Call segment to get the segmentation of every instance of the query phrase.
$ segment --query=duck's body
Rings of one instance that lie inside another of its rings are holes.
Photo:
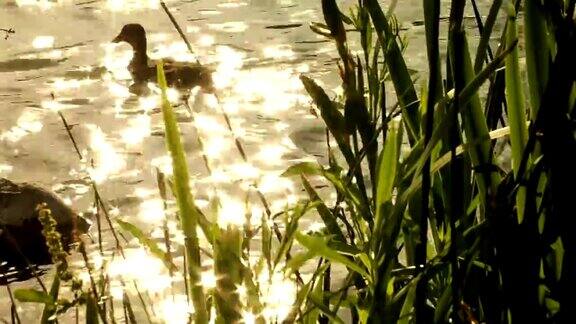
[[[56,228],[61,235],[63,247],[68,251],[70,244],[74,242],[74,233],[86,233],[90,226],[89,222],[78,215],[59,198],[51,192],[37,186],[25,183],[17,184],[0,177],[0,262],[6,262],[11,266],[21,269],[27,268],[28,264],[43,265],[51,263],[51,257],[47,248],[36,208],[40,203],[45,203],[50,210],[53,217],[57,224]]]
[[[145,30],[140,24],[128,24],[123,27],[121,32],[113,41],[114,43],[125,42],[131,45],[133,52],[133,57],[128,67],[134,82],[137,85],[149,82],[156,82],[157,76],[157,71],[156,62],[150,60],[147,54],[147,42]],[[163,65],[168,85],[181,89],[190,89],[196,86],[199,86],[206,91],[212,91],[212,82],[210,70],[198,64],[192,63],[176,62],[169,59],[164,59]]]

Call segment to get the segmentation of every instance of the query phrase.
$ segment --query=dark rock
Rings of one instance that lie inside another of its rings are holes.
[[[0,262],[7,262],[9,266],[24,269],[30,264],[43,265],[51,263],[51,257],[46,246],[44,237],[42,233],[42,226],[38,219],[38,212],[35,207],[45,202],[57,224],[56,228],[62,237],[62,244],[65,250],[69,251],[70,246],[74,239],[74,230],[78,233],[86,233],[91,225],[86,219],[79,216],[58,197],[54,194],[42,188],[27,183],[17,184],[0,177]]]

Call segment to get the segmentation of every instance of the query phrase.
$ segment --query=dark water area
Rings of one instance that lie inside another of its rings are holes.
[[[319,1],[302,0],[190,1],[165,1],[193,46],[196,55],[191,54],[157,1],[99,0],[90,1],[4,0],[0,2],[0,27],[16,31],[0,41],[0,176],[16,182],[32,182],[55,192],[77,211],[89,214],[93,211],[94,196],[89,178],[95,181],[113,217],[131,221],[150,231],[152,237],[161,238],[160,226],[166,214],[156,185],[156,169],[171,173],[165,142],[157,89],[152,84],[149,96],[136,96],[129,92],[131,77],[127,69],[132,53],[129,45],[110,43],[126,23],[140,23],[147,31],[149,56],[153,59],[169,57],[177,61],[193,62],[197,59],[212,70],[218,97],[194,89],[189,102],[194,111],[193,119],[182,104],[176,108],[192,177],[193,187],[198,206],[205,206],[215,192],[229,202],[221,212],[237,218],[245,214],[243,201],[254,182],[270,201],[273,212],[281,212],[287,203],[295,202],[300,194],[299,184],[279,176],[287,167],[299,161],[326,160],[324,124],[311,112],[313,107],[298,78],[303,73],[321,82],[333,97],[340,92],[336,63],[338,55],[333,44],[309,30],[309,23],[323,20]],[[109,259],[110,255],[91,254],[96,265],[107,259],[111,263],[109,274],[141,282],[141,289],[159,302],[155,315],[159,322],[179,323],[178,311],[186,301],[179,297],[169,302],[164,300],[170,282],[160,265],[130,240],[127,260]],[[400,1],[395,10],[402,33],[406,38],[408,63],[416,78],[425,78],[424,28],[422,24],[421,1]],[[18,304],[24,323],[35,322],[42,310],[36,305]],[[0,320],[9,321],[10,315],[7,291],[0,286]],[[241,138],[250,162],[244,163],[234,147],[234,137]],[[58,112],[65,116],[83,159],[76,153]],[[103,249],[113,250],[114,243],[107,226],[103,225]],[[226,128],[220,107],[230,116],[234,134]],[[263,208],[254,203],[248,212],[258,219]],[[38,286],[35,281],[14,283],[12,288]],[[173,218],[168,224],[174,231],[174,241],[180,241]],[[208,173],[201,154],[207,155],[213,173]],[[174,104],[179,104],[179,94],[175,90],[170,93]],[[344,9],[356,2],[350,0],[339,2]],[[303,226],[314,226],[317,220],[306,219]],[[203,152],[197,140],[198,136],[203,142]],[[175,207],[171,204],[167,213],[172,213]],[[441,14],[449,13],[447,4]],[[244,218],[227,221],[243,222]],[[352,49],[358,46],[351,40]]]

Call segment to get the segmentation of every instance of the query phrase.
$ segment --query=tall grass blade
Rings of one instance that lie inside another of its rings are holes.
[[[355,160],[345,131],[346,129],[344,117],[322,88],[316,84],[313,80],[305,76],[299,76],[306,90],[320,110],[321,115],[332,135],[336,140],[341,151],[350,167],[353,167]]]
[[[396,177],[397,177],[398,157],[398,143],[397,138],[399,129],[402,129],[396,121],[390,121],[389,126],[388,134],[386,137],[386,141],[378,159],[377,187],[375,200],[376,206],[376,218],[374,228],[375,237],[379,237],[385,221],[384,209],[383,208],[386,203],[391,201]]]
[[[203,288],[200,284],[200,255],[199,244],[196,230],[199,216],[195,206],[189,183],[190,179],[185,154],[180,138],[179,130],[174,112],[170,103],[167,98],[167,84],[163,67],[163,61],[157,63],[157,77],[162,96],[162,110],[166,134],[166,141],[168,150],[172,158],[172,163],[174,175],[174,184],[177,202],[179,210],[180,224],[185,236],[185,245],[188,265],[187,263],[189,287],[195,311],[195,322],[202,324],[208,322],[208,317],[204,292]]]
[[[414,315],[416,315],[416,320],[419,321],[417,314],[414,314],[415,302],[417,289],[417,285],[411,285],[408,291],[402,307],[400,315],[398,319],[398,324],[409,324],[414,322]]]
[[[55,304],[46,304],[42,313],[41,319],[41,323],[43,324],[51,322],[55,322],[56,312],[57,309]],[[59,296],[60,288],[60,278],[57,273],[54,277],[49,293],[52,300],[57,301]]]
[[[450,33],[449,46],[451,69],[455,82],[456,96],[468,84],[475,78],[466,37],[462,24],[464,3],[460,1],[453,1],[452,10],[450,20]],[[486,206],[488,202],[487,198],[496,192],[497,185],[500,181],[499,175],[491,170],[492,162],[492,157],[491,146],[488,139],[477,144],[468,152],[473,166],[476,171],[475,179],[481,194],[482,205]],[[467,142],[472,142],[478,139],[489,138],[489,131],[478,94],[474,93],[470,98],[469,104],[464,105],[460,102],[457,103],[463,107],[460,111],[464,131]]]
[[[510,126],[510,138],[512,153],[512,168],[516,178],[522,178],[523,175],[518,174],[520,163],[522,159],[527,139],[528,133],[526,125],[526,112],[519,65],[519,51],[517,46],[506,59],[505,83],[506,85],[506,95],[508,111],[508,122]],[[513,5],[509,2],[508,11],[508,20],[506,32],[506,43],[512,43],[517,40],[516,14]],[[516,195],[518,220],[522,222],[524,215],[524,210],[526,201],[526,190],[525,186],[520,186]]]
[[[532,120],[536,119],[546,85],[549,72],[549,64],[551,57],[551,52],[550,47],[552,44],[551,37],[548,33],[548,29],[542,1],[536,0],[526,0],[524,3],[524,29],[526,64],[526,68],[528,76],[528,80],[530,99],[530,116]]]
[[[502,0],[494,0],[491,5],[488,16],[487,16],[477,49],[474,65],[474,72],[479,73],[486,59],[488,51],[490,44],[489,44],[492,34],[493,28],[496,22],[497,22],[498,14],[502,5]]]
[[[420,123],[418,113],[418,99],[415,88],[401,51],[396,41],[396,35],[393,34],[388,19],[384,14],[377,0],[366,0],[363,5],[368,9],[384,55],[385,59],[401,108],[403,109],[404,121],[406,125],[409,138],[411,142],[415,142],[419,136]]]
[[[304,187],[310,198],[311,202],[319,202],[316,208],[317,211],[324,223],[327,229],[332,236],[333,234],[335,239],[344,243],[345,239],[343,234],[338,224],[334,215],[322,200],[316,191],[312,186],[304,175],[302,175],[301,178]]]
[[[440,0],[423,0],[423,7],[425,18],[426,39],[428,60],[429,75],[428,88],[423,91],[421,106],[425,108],[424,121],[424,144],[426,145],[430,142],[433,132],[435,116],[434,108],[437,100],[441,99],[442,88],[440,66],[439,39],[439,26],[440,4]],[[422,177],[423,179],[420,211],[419,215],[413,215],[417,224],[419,232],[414,256],[415,264],[422,272],[424,269],[419,267],[426,264],[427,260],[428,234],[428,224],[430,216],[430,212],[429,208],[430,202],[432,179],[430,170],[431,164],[431,157],[425,161]],[[427,282],[427,278],[422,278],[416,283],[414,305],[417,324],[427,322],[426,316]]]

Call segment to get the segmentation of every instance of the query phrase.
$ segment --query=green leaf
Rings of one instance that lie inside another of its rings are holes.
[[[324,15],[324,18],[330,31],[332,36],[339,42],[346,42],[346,34],[342,19],[342,15],[338,8],[335,0],[322,0],[322,11]]]
[[[55,303],[55,301],[50,295],[43,291],[32,289],[18,289],[14,291],[14,297],[21,302],[37,303],[41,303],[49,305]]]
[[[403,120],[406,125],[409,138],[411,142],[416,142],[419,133],[418,99],[414,85],[401,51],[396,41],[396,36],[392,34],[392,31],[387,18],[384,14],[377,0],[368,0],[364,2],[366,7],[369,11],[376,32],[383,51],[393,84],[397,94],[400,105],[403,110]]]
[[[271,225],[265,213],[263,213],[261,220],[262,236],[261,240],[261,245],[262,255],[266,261],[269,269],[273,268],[272,267],[272,252],[271,254],[272,240]]]
[[[274,261],[274,266],[278,265],[280,260],[289,253],[289,252],[298,229],[299,219],[311,208],[314,206],[308,202],[303,203],[299,203],[295,206],[290,214],[286,212],[290,217],[286,226],[285,232],[279,247],[278,247]]]
[[[526,111],[524,103],[524,97],[520,73],[519,58],[519,51],[517,45],[506,59],[505,81],[506,89],[506,96],[508,116],[508,121],[510,128],[510,138],[512,154],[512,168],[516,178],[521,177],[518,173],[523,156],[528,134],[526,123]],[[506,32],[506,39],[507,43],[513,43],[517,41],[518,36],[517,31],[515,10],[513,5],[509,2],[508,13],[508,22]],[[524,215],[526,195],[526,187],[522,186],[519,189],[516,196],[518,219],[521,223]]]
[[[324,273],[321,273],[318,277],[315,283],[315,286],[311,293],[317,301],[322,299],[323,289],[323,281]],[[303,320],[304,324],[314,324],[318,323],[318,317],[320,316],[320,312],[315,306],[304,318]]]
[[[295,164],[289,167],[282,173],[281,177],[288,177],[302,175],[321,175],[323,171],[322,166],[315,162],[303,162]]]
[[[316,255],[314,252],[310,251],[305,251],[307,252],[302,252],[295,255],[291,257],[289,261],[287,262],[286,267],[295,271],[299,270],[307,261],[315,257]]]
[[[340,12],[340,16],[342,20],[345,24],[352,25],[354,24],[353,19],[349,17],[344,14],[345,13]]]
[[[358,258],[362,263],[366,269],[368,269],[369,272],[372,272],[373,264],[373,260],[365,253],[361,253],[357,255]]]
[[[444,290],[441,296],[438,301],[434,314],[434,323],[444,323],[448,321],[449,317],[449,311],[452,305],[452,297],[453,293],[450,285],[448,285]],[[454,280],[454,276],[453,278],[452,280]]]
[[[350,167],[354,167],[355,159],[348,141],[346,131],[345,121],[343,116],[334,103],[328,96],[323,89],[319,86],[311,79],[301,74],[300,78],[306,90],[313,100],[316,105],[320,110],[323,119],[331,133],[334,137],[343,155]]]
[[[417,285],[415,283],[418,281],[416,280],[412,282],[405,299],[398,320],[397,324],[407,324],[411,323],[412,315],[414,307],[414,302],[416,294],[416,289]]]
[[[397,137],[397,133],[399,129],[399,124],[395,121],[391,121],[389,124],[389,129],[384,146],[384,148],[379,156],[378,163],[376,199],[376,227],[383,221],[383,217],[382,208],[383,204],[391,200],[393,192],[394,184],[396,178],[398,161]]]
[[[367,280],[370,281],[370,276],[366,270],[362,268],[351,260],[329,247],[325,238],[305,235],[297,232],[295,235],[296,240],[306,248],[310,251],[329,260],[333,263],[339,263],[358,273]]]
[[[369,207],[365,201],[362,197],[361,192],[357,185],[358,184],[351,183],[340,175],[339,172],[332,172],[328,171],[324,173],[324,177],[332,183],[338,192],[344,196],[346,201],[348,205],[352,206],[360,213],[362,218],[371,223],[373,217],[372,213]]]
[[[56,311],[57,309],[55,304],[46,304],[43,311],[41,319],[41,324],[47,323],[56,315]],[[51,287],[49,295],[52,299],[53,300],[58,300],[59,291],[60,289],[60,278],[57,273],[54,277]]]
[[[323,221],[330,234],[335,236],[335,239],[344,242],[345,240],[344,236],[341,229],[336,220],[336,217],[325,204],[324,202],[317,193],[304,176],[302,176],[301,179],[304,186],[309,196],[311,201],[318,202],[316,209],[318,213]]]
[[[526,0],[524,3],[524,29],[526,65],[530,97],[531,109],[531,119],[535,121],[541,102],[541,98],[544,93],[548,79],[549,71],[549,65],[551,53],[552,36],[549,33],[542,1],[534,0]]]
[[[479,95],[475,91],[466,105],[457,101],[464,131],[465,138],[468,143],[477,143],[470,148],[467,152],[474,168],[478,169],[487,166],[492,165],[492,153],[489,138],[489,131]],[[472,66],[466,35],[463,29],[454,26],[451,28],[450,43],[450,55],[454,77],[457,91],[463,92],[477,77]],[[481,194],[483,207],[488,204],[487,197],[489,197],[489,192],[496,192],[500,178],[498,173],[489,170],[475,173],[475,180]]]
[[[377,252],[382,246],[377,245],[389,238],[395,240],[391,237],[385,237],[386,228],[391,226],[394,227],[396,223],[394,220],[390,221],[390,217],[394,217],[392,211],[392,196],[395,180],[397,176],[397,167],[399,150],[397,146],[399,143],[397,139],[401,136],[402,128],[395,122],[391,122],[389,134],[387,135],[383,150],[379,158],[377,191],[376,202],[376,220],[374,224],[372,243],[372,248]],[[387,246],[388,249],[393,246]]]
[[[168,270],[175,272],[179,270],[176,265],[170,261],[169,255],[158,246],[157,242],[151,239],[141,230],[136,226],[128,222],[117,219],[117,223],[119,224],[122,229],[128,232],[138,240],[140,244],[144,246],[149,250],[152,255],[162,261]]]
[[[322,314],[328,317],[330,323],[335,323],[344,324],[344,321],[336,314],[332,311],[330,310],[329,305],[325,305],[322,300],[318,297],[312,294],[308,298],[310,302],[312,302],[322,313]]]
[[[494,0],[490,8],[488,16],[487,16],[477,49],[476,56],[474,64],[474,71],[479,73],[485,60],[487,55],[487,51],[489,48],[489,43],[493,28],[497,20],[499,11],[502,4],[502,0]]]
[[[333,249],[339,252],[340,254],[354,257],[360,254],[362,252],[357,247],[340,241],[336,241],[332,238],[333,239],[328,242],[328,246]]]

